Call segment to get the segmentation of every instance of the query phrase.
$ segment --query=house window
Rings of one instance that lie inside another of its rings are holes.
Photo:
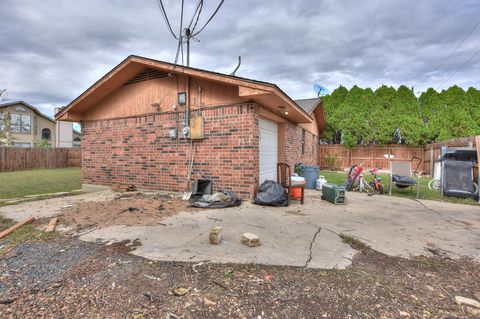
[[[0,112],[0,131],[3,131],[5,127],[5,123],[6,115],[4,112]]]
[[[43,129],[42,130],[42,139],[45,140],[50,140],[51,138],[51,133],[50,129],[46,128],[45,128]]]
[[[31,144],[30,143],[26,143],[16,142],[12,144],[14,145],[14,147],[26,148],[30,148],[31,146]]]
[[[306,133],[305,129],[302,129],[302,143],[301,141],[302,149],[302,155],[306,154],[305,153],[305,137]]]
[[[30,115],[12,114],[11,115],[11,131],[14,133],[18,133],[27,134],[31,133],[31,119]]]

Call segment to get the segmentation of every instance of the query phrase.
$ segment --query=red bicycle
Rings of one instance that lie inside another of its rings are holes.
[[[384,188],[381,182],[381,178],[377,176],[378,168],[372,168],[369,172],[373,175],[373,179],[369,184],[364,177],[363,170],[364,170],[363,166],[364,162],[363,162],[358,165],[353,165],[349,171],[347,180],[344,185],[348,191],[357,191],[362,192],[364,191],[368,193],[368,195],[379,194],[383,194]]]

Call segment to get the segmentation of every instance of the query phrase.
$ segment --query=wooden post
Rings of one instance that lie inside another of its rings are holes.
[[[477,163],[478,167],[477,174],[478,175],[477,184],[480,183],[480,135],[476,135],[478,136],[475,136],[475,140],[477,155]],[[480,204],[480,187],[478,187],[478,192],[477,190],[479,197],[478,201]]]
[[[433,146],[430,146],[430,177],[433,177],[433,167],[434,169],[433,160]]]
[[[352,165],[352,149],[354,148],[350,148],[349,151],[349,158],[348,163],[349,163],[348,167],[349,169]]]

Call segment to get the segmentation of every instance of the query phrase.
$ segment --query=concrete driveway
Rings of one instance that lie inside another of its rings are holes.
[[[442,254],[455,258],[466,256],[480,262],[480,207],[430,201],[416,201],[397,197],[381,196],[369,197],[365,194],[348,193],[348,205],[333,205],[320,199],[320,194],[315,191],[308,191],[305,205],[295,204],[287,208],[265,207],[245,203],[240,207],[216,210],[207,210],[194,213],[181,213],[163,220],[164,225],[144,226],[111,226],[94,230],[80,235],[82,241],[102,242],[139,239],[143,244],[132,253],[155,260],[170,260],[192,262],[207,261],[225,263],[252,263],[320,268],[343,268],[349,265],[356,251],[341,241],[338,233],[347,233],[359,239],[376,250],[389,255],[406,257],[422,255]],[[48,204],[41,201],[35,205],[28,203],[0,208],[0,213],[11,218],[20,219],[29,214],[34,214],[33,207],[45,217],[45,212],[37,208]],[[223,242],[217,246],[208,244],[209,229],[216,224],[223,227]],[[261,246],[253,248],[248,247],[239,242],[243,232],[251,232],[260,236]],[[63,203],[57,199],[49,207],[52,216],[59,213],[57,207]],[[88,194],[64,198],[71,204],[75,204],[75,199],[88,200]],[[92,195],[95,200],[111,198],[110,193]]]

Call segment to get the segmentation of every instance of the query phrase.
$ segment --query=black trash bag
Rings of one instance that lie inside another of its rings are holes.
[[[267,180],[261,184],[259,188],[258,192],[253,203],[258,205],[279,206],[277,207],[284,206],[288,206],[288,197],[286,189],[280,184],[271,180]]]
[[[411,177],[407,176],[403,176],[394,174],[392,176],[392,180],[396,185],[399,188],[404,188],[412,186],[416,184],[415,180]]]

